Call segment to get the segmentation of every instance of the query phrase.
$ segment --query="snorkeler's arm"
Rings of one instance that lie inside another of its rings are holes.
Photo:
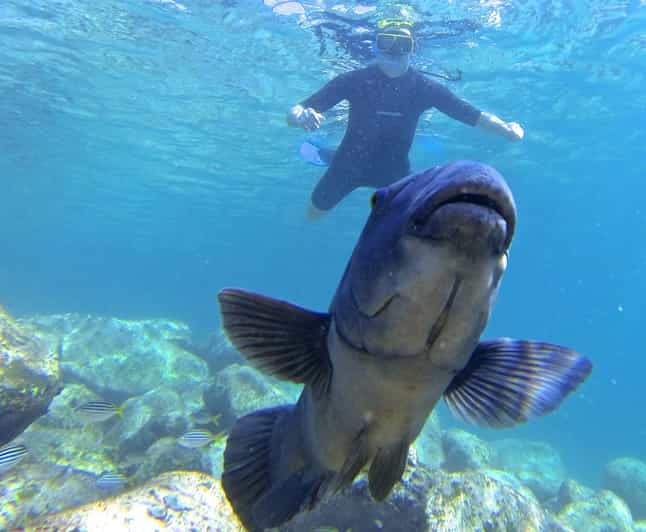
[[[524,132],[521,126],[514,122],[506,122],[491,113],[483,112],[455,95],[449,89],[434,81],[424,77],[422,87],[422,100],[424,108],[435,107],[443,113],[466,124],[474,126],[494,133],[513,141],[518,141],[523,138]]]
[[[491,113],[486,112],[482,112],[476,123],[476,127],[489,131],[504,137],[512,141],[519,141],[523,139],[524,135],[524,131],[520,124],[513,122],[506,122]]]
[[[289,126],[296,127],[301,127],[307,130],[313,130],[317,129],[325,118],[321,113],[326,111],[344,99],[348,99],[352,85],[352,81],[354,72],[349,72],[338,76],[329,82],[317,92],[299,104],[292,107],[288,113],[286,119]]]

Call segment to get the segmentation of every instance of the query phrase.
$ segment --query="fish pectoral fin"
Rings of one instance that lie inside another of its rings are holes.
[[[373,461],[369,470],[369,489],[371,494],[376,500],[381,501],[385,499],[391,491],[394,486],[401,478],[404,472],[406,466],[410,444],[406,439],[397,444],[379,449]]]
[[[281,379],[311,385],[318,397],[325,394],[329,387],[332,374],[332,367],[327,349],[327,337],[330,321],[329,314],[312,312],[286,302],[238,289],[227,288],[222,290],[218,295],[224,327],[231,341],[250,363],[260,370]]]
[[[460,418],[480,425],[503,427],[525,422],[528,418],[545,414],[555,409],[567,395],[589,376],[592,368],[590,361],[571,349],[557,345],[541,342],[500,338],[495,340],[479,343],[466,366],[453,379],[444,393],[444,398],[451,411]]]

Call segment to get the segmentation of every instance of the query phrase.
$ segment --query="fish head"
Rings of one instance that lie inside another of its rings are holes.
[[[428,352],[438,340],[447,344],[445,355],[474,346],[486,324],[507,259],[516,224],[516,208],[510,189],[501,175],[491,166],[472,161],[461,161],[436,167],[412,175],[376,192],[372,200],[372,210],[354,250],[331,306],[331,310],[339,336],[354,348],[382,357],[418,356]]]

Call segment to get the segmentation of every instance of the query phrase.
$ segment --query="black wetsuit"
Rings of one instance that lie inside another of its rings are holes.
[[[320,210],[329,210],[356,188],[361,186],[380,187],[388,185],[410,173],[409,153],[420,114],[432,107],[455,119],[470,125],[475,125],[481,113],[478,109],[454,95],[449,89],[411,68],[402,77],[390,78],[374,65],[361,69],[342,74],[329,82],[319,91],[301,103],[302,107],[311,107],[321,114],[345,99],[350,105],[348,126],[343,139],[327,171],[320,180],[312,194],[312,204]]]

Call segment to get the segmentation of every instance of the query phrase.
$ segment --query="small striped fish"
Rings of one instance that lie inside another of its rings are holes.
[[[77,412],[80,418],[87,422],[100,422],[109,419],[115,415],[122,415],[123,410],[125,407],[125,403],[118,407],[113,403],[109,401],[99,400],[89,401],[78,407]]]
[[[188,448],[199,448],[210,444],[213,442],[221,442],[226,436],[226,432],[220,432],[214,436],[209,430],[197,429],[199,430],[192,430],[179,437],[177,441],[179,445]]]
[[[23,445],[18,444],[16,445],[10,445],[0,448],[0,474],[7,472],[20,462],[30,451]]]
[[[97,479],[96,484],[97,487],[103,489],[117,489],[124,486],[127,482],[127,477],[120,473],[116,472],[106,473]]]

